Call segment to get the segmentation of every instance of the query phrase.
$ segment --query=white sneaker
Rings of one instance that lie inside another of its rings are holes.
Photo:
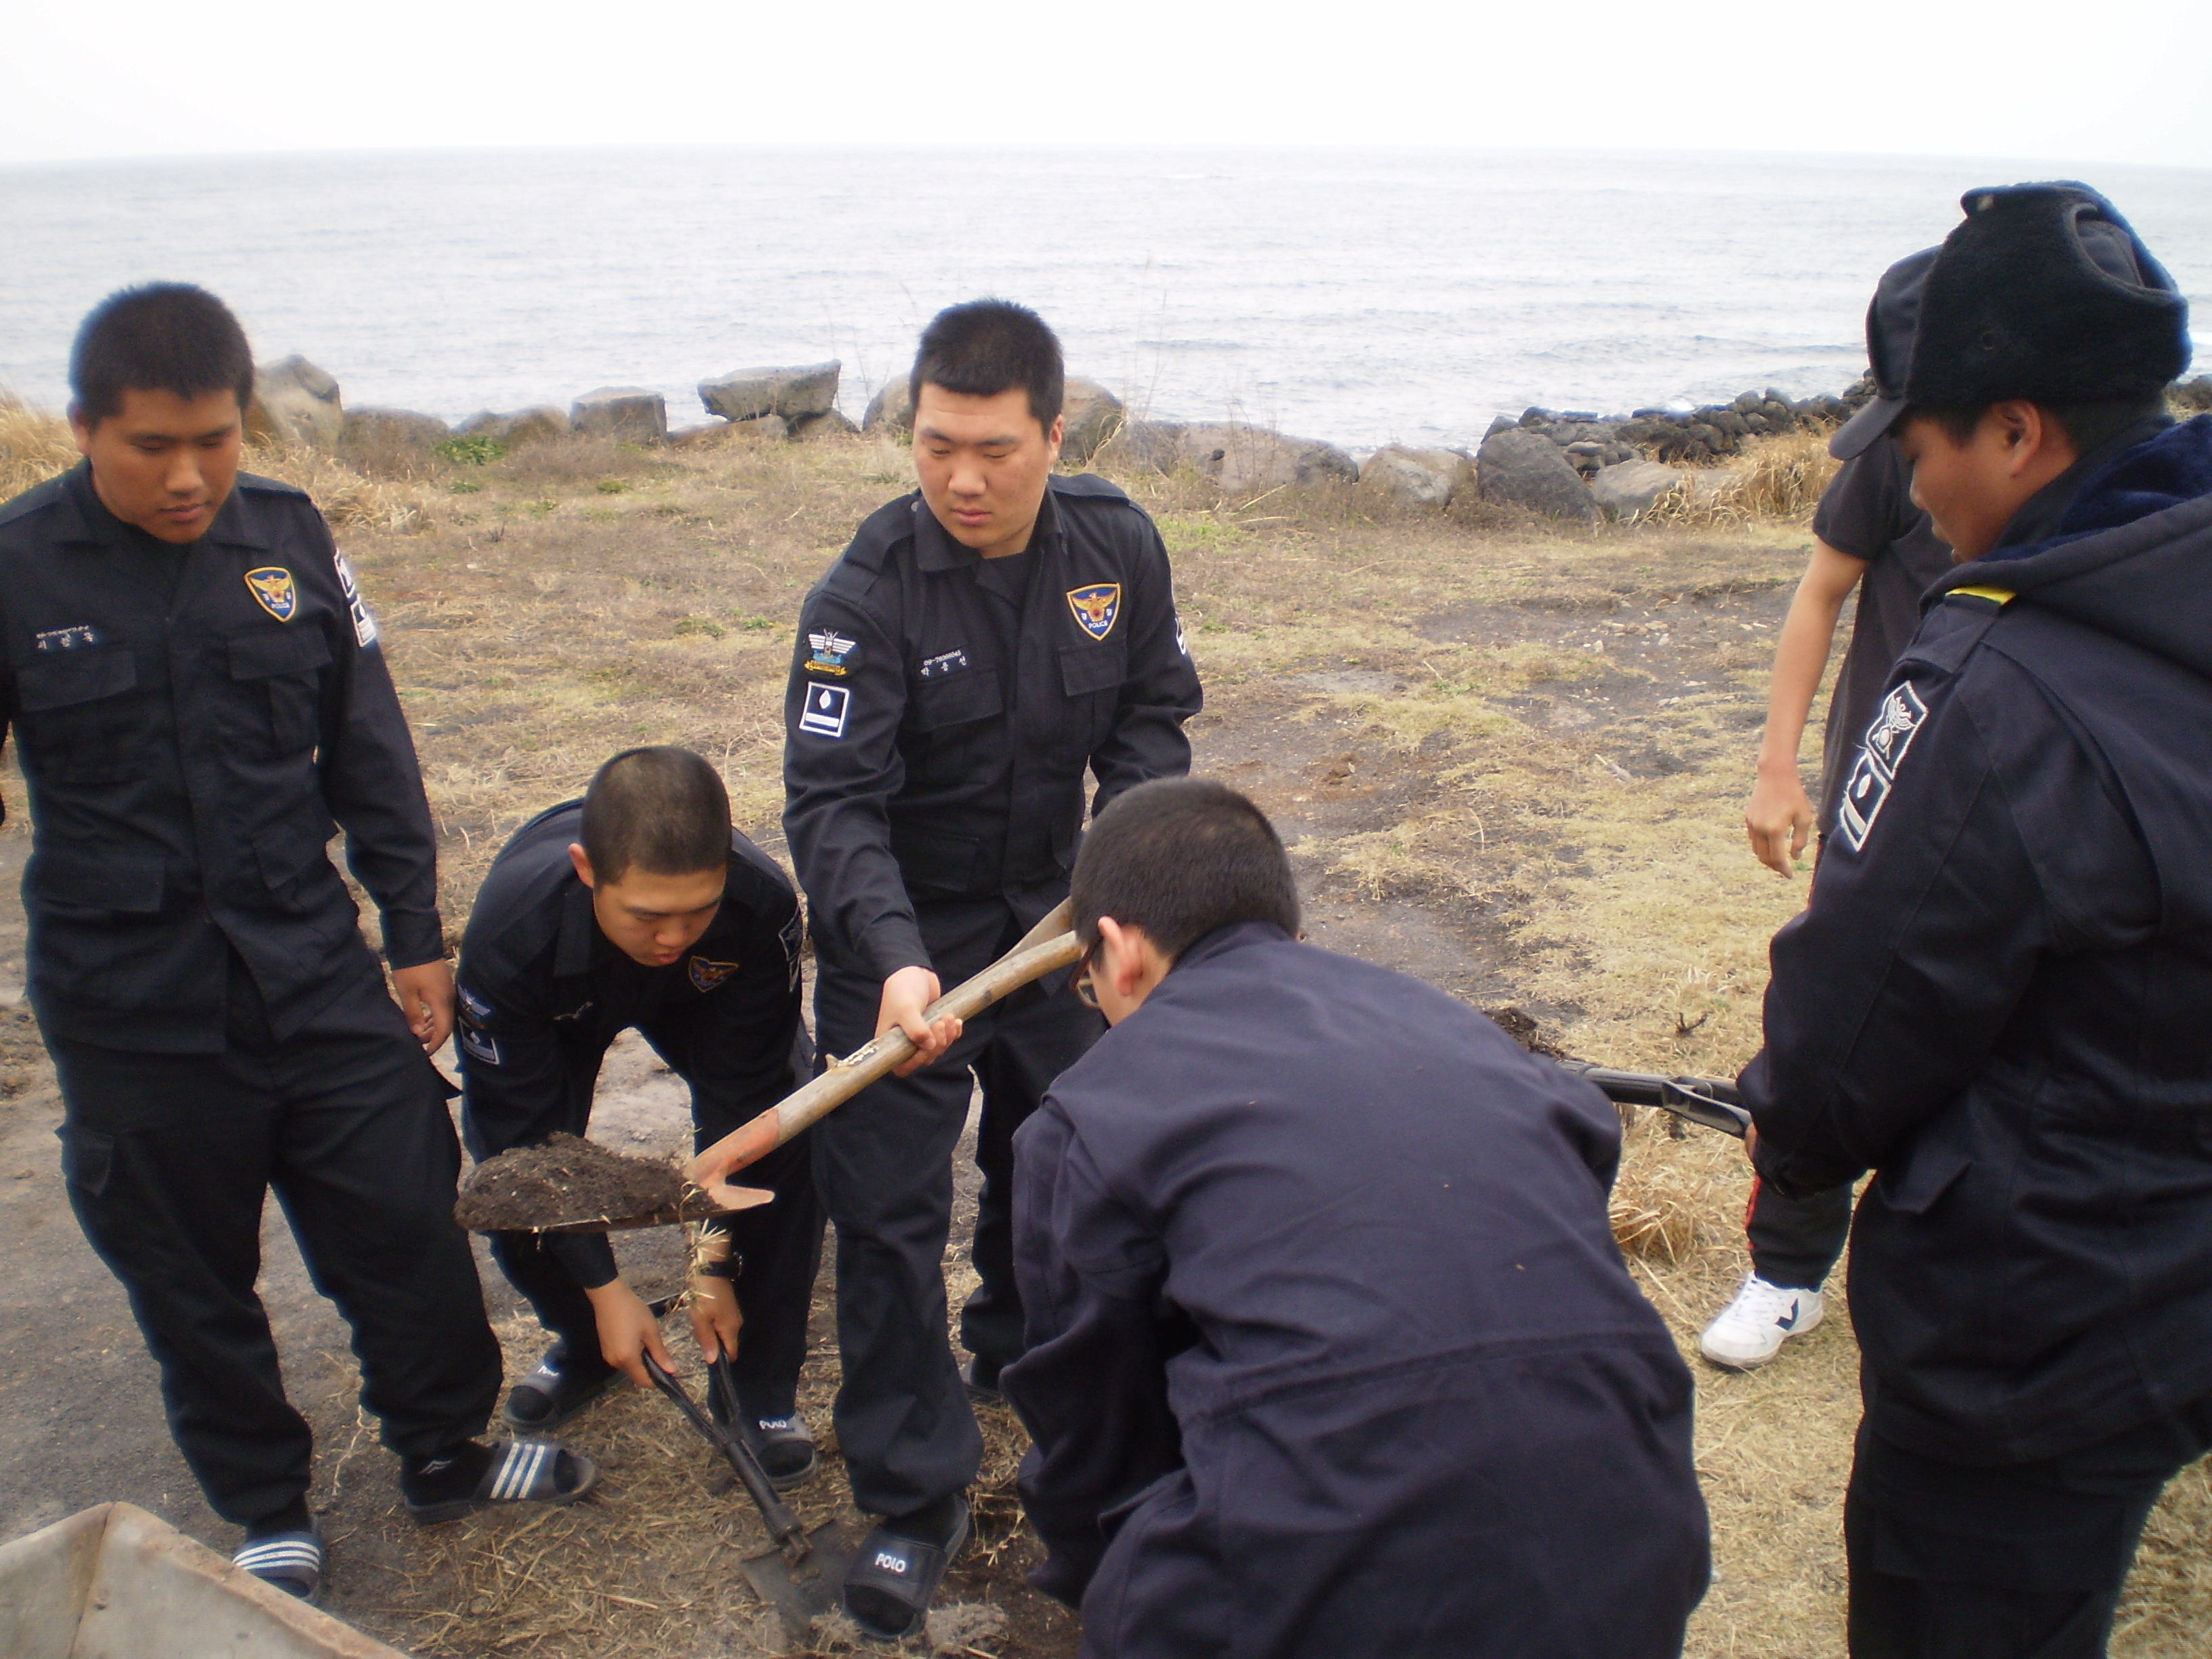
[[[1824,1319],[1824,1297],[1820,1291],[1778,1287],[1751,1273],[1729,1304],[1707,1325],[1699,1340],[1699,1351],[1709,1362],[1732,1370],[1750,1370],[1775,1357],[1787,1339],[1814,1329]]]

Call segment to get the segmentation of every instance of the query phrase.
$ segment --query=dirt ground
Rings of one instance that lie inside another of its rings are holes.
[[[1223,501],[1200,481],[1121,475],[1162,523],[1208,706],[1192,725],[1198,768],[1254,793],[1291,842],[1318,943],[1412,972],[1480,1006],[1519,1005],[1569,1051],[1623,1066],[1731,1074],[1756,1048],[1765,940],[1804,895],[1751,860],[1740,829],[1774,636],[1809,540],[1802,521],[1768,520],[1564,532],[1494,507],[1405,516],[1330,495]],[[905,486],[904,453],[866,440],[796,447],[728,440],[653,453],[577,440],[474,465],[391,459],[368,479],[282,459],[344,507],[341,538],[380,617],[440,817],[450,929],[503,836],[542,806],[577,793],[599,759],[636,741],[689,743],[722,765],[742,826],[778,856],[780,699],[798,600],[865,513]],[[795,1648],[736,1571],[764,1539],[743,1497],[662,1401],[625,1391],[574,1422],[568,1436],[606,1468],[605,1492],[576,1509],[414,1528],[399,1511],[390,1461],[357,1412],[344,1332],[272,1222],[264,1285],[295,1395],[319,1437],[314,1495],[333,1539],[328,1606],[384,1639],[426,1656],[764,1655],[849,1648],[833,1628]],[[1821,1659],[1842,1652],[1840,1495],[1856,1413],[1856,1354],[1843,1309],[1763,1371],[1732,1376],[1695,1360],[1694,1335],[1740,1278],[1746,1172],[1735,1142],[1633,1122],[1613,1216],[1636,1273],[1698,1372],[1699,1463],[1715,1526],[1717,1573],[1687,1650]],[[52,1079],[19,1001],[0,1006],[0,1206],[13,1268],[0,1289],[0,1539],[107,1498],[129,1498],[226,1550],[236,1536],[206,1510],[163,1431],[154,1376],[117,1285],[83,1246],[59,1187]],[[1033,1548],[1011,1493],[1019,1427],[989,1410],[978,1530],[921,1650],[1015,1657],[1073,1655],[1075,1621],[1021,1584]],[[2113,1651],[2134,1658],[2201,1652],[2212,1626],[2212,1483],[2201,1466],[2175,1483],[2146,1539]],[[684,1091],[639,1044],[610,1056],[592,1135],[623,1151],[673,1151],[684,1135]],[[20,999],[22,925],[13,888],[27,841],[18,813],[0,833],[0,1000]],[[836,1369],[825,1270],[802,1405],[827,1444]],[[647,1293],[675,1283],[682,1237],[669,1229],[622,1237],[617,1248]],[[483,1282],[514,1373],[536,1358],[536,1328],[487,1261]],[[835,1461],[797,1507],[857,1528]],[[955,1305],[971,1283],[957,1244],[947,1273]]]

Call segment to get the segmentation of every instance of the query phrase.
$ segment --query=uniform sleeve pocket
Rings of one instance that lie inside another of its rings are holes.
[[[50,662],[34,662],[22,665],[17,673],[19,705],[24,713],[37,713],[94,701],[131,690],[137,684],[137,663],[131,649],[120,647],[68,653]]]
[[[53,903],[118,912],[151,914],[161,909],[165,886],[165,861],[157,854],[108,854],[58,848],[41,850],[33,854],[27,874],[27,885],[33,894]]]
[[[1081,643],[1060,647],[1060,656],[1064,692],[1070,697],[1089,695],[1116,688],[1127,678],[1127,653],[1125,642],[1117,641],[1095,644]]]
[[[916,685],[913,696],[915,729],[929,732],[999,715],[1004,711],[1000,676],[995,669],[978,669]]]

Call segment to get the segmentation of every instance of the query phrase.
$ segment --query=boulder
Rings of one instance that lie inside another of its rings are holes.
[[[1452,450],[1414,450],[1392,445],[1373,453],[1359,471],[1359,490],[1404,506],[1442,509],[1469,480],[1474,464],[1464,454]]]
[[[872,398],[864,414],[861,430],[872,433],[884,428],[900,434],[911,432],[912,408],[908,376],[902,374],[885,382]]]
[[[249,436],[285,443],[335,449],[343,434],[344,417],[337,381],[302,356],[295,355],[275,363],[256,366],[253,392],[245,425]]]
[[[1088,463],[1122,428],[1126,420],[1126,408],[1121,400],[1097,382],[1073,376],[1066,381],[1063,404],[1063,434],[1060,456],[1064,463],[1080,465]]]
[[[1642,515],[1682,483],[1687,474],[1656,462],[1644,460],[1632,460],[1601,468],[1590,484],[1590,496],[1601,513],[1608,520],[1630,520]]]
[[[1164,473],[1172,471],[1182,459],[1182,440],[1186,427],[1180,423],[1136,420],[1125,425],[1120,441],[1134,463]]]
[[[447,423],[439,418],[413,411],[367,406],[345,412],[340,447],[348,451],[416,449],[428,450],[453,435]]]
[[[1551,515],[1583,520],[1596,520],[1599,512],[1590,491],[1562,450],[1547,438],[1530,430],[1500,433],[1486,440],[1478,453],[1477,464],[1480,492],[1485,499],[1524,507]]]
[[[708,411],[736,422],[773,415],[795,425],[808,416],[824,415],[834,409],[842,367],[838,361],[797,368],[760,368],[738,370],[722,377],[698,384],[698,395]]]
[[[579,433],[639,444],[665,443],[668,433],[665,398],[659,392],[635,387],[605,387],[585,394],[575,401],[571,410],[571,423]]]
[[[834,409],[795,416],[784,422],[790,441],[799,441],[823,437],[858,435],[860,429],[846,416]],[[763,416],[763,422],[780,420],[777,416]]]
[[[501,413],[483,411],[465,419],[454,429],[454,437],[487,437],[508,447],[565,436],[572,430],[568,416],[555,406],[538,406],[521,410]]]
[[[1333,483],[1356,483],[1359,473],[1357,465],[1344,451],[1324,442],[1288,437],[1268,429],[1234,422],[1183,426],[1177,437],[1178,456],[1215,481],[1226,495],[1255,495],[1286,486],[1309,487]]]

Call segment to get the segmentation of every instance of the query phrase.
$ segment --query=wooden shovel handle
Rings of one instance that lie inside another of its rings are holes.
[[[825,1073],[699,1153],[685,1170],[685,1180],[714,1197],[730,1175],[759,1159],[907,1060],[916,1050],[904,1032],[893,1028],[841,1060],[832,1057]],[[922,1018],[930,1024],[945,1016],[969,1019],[1017,989],[1077,962],[1083,949],[1069,927],[1070,908],[1065,901],[1006,955],[929,1006]]]

